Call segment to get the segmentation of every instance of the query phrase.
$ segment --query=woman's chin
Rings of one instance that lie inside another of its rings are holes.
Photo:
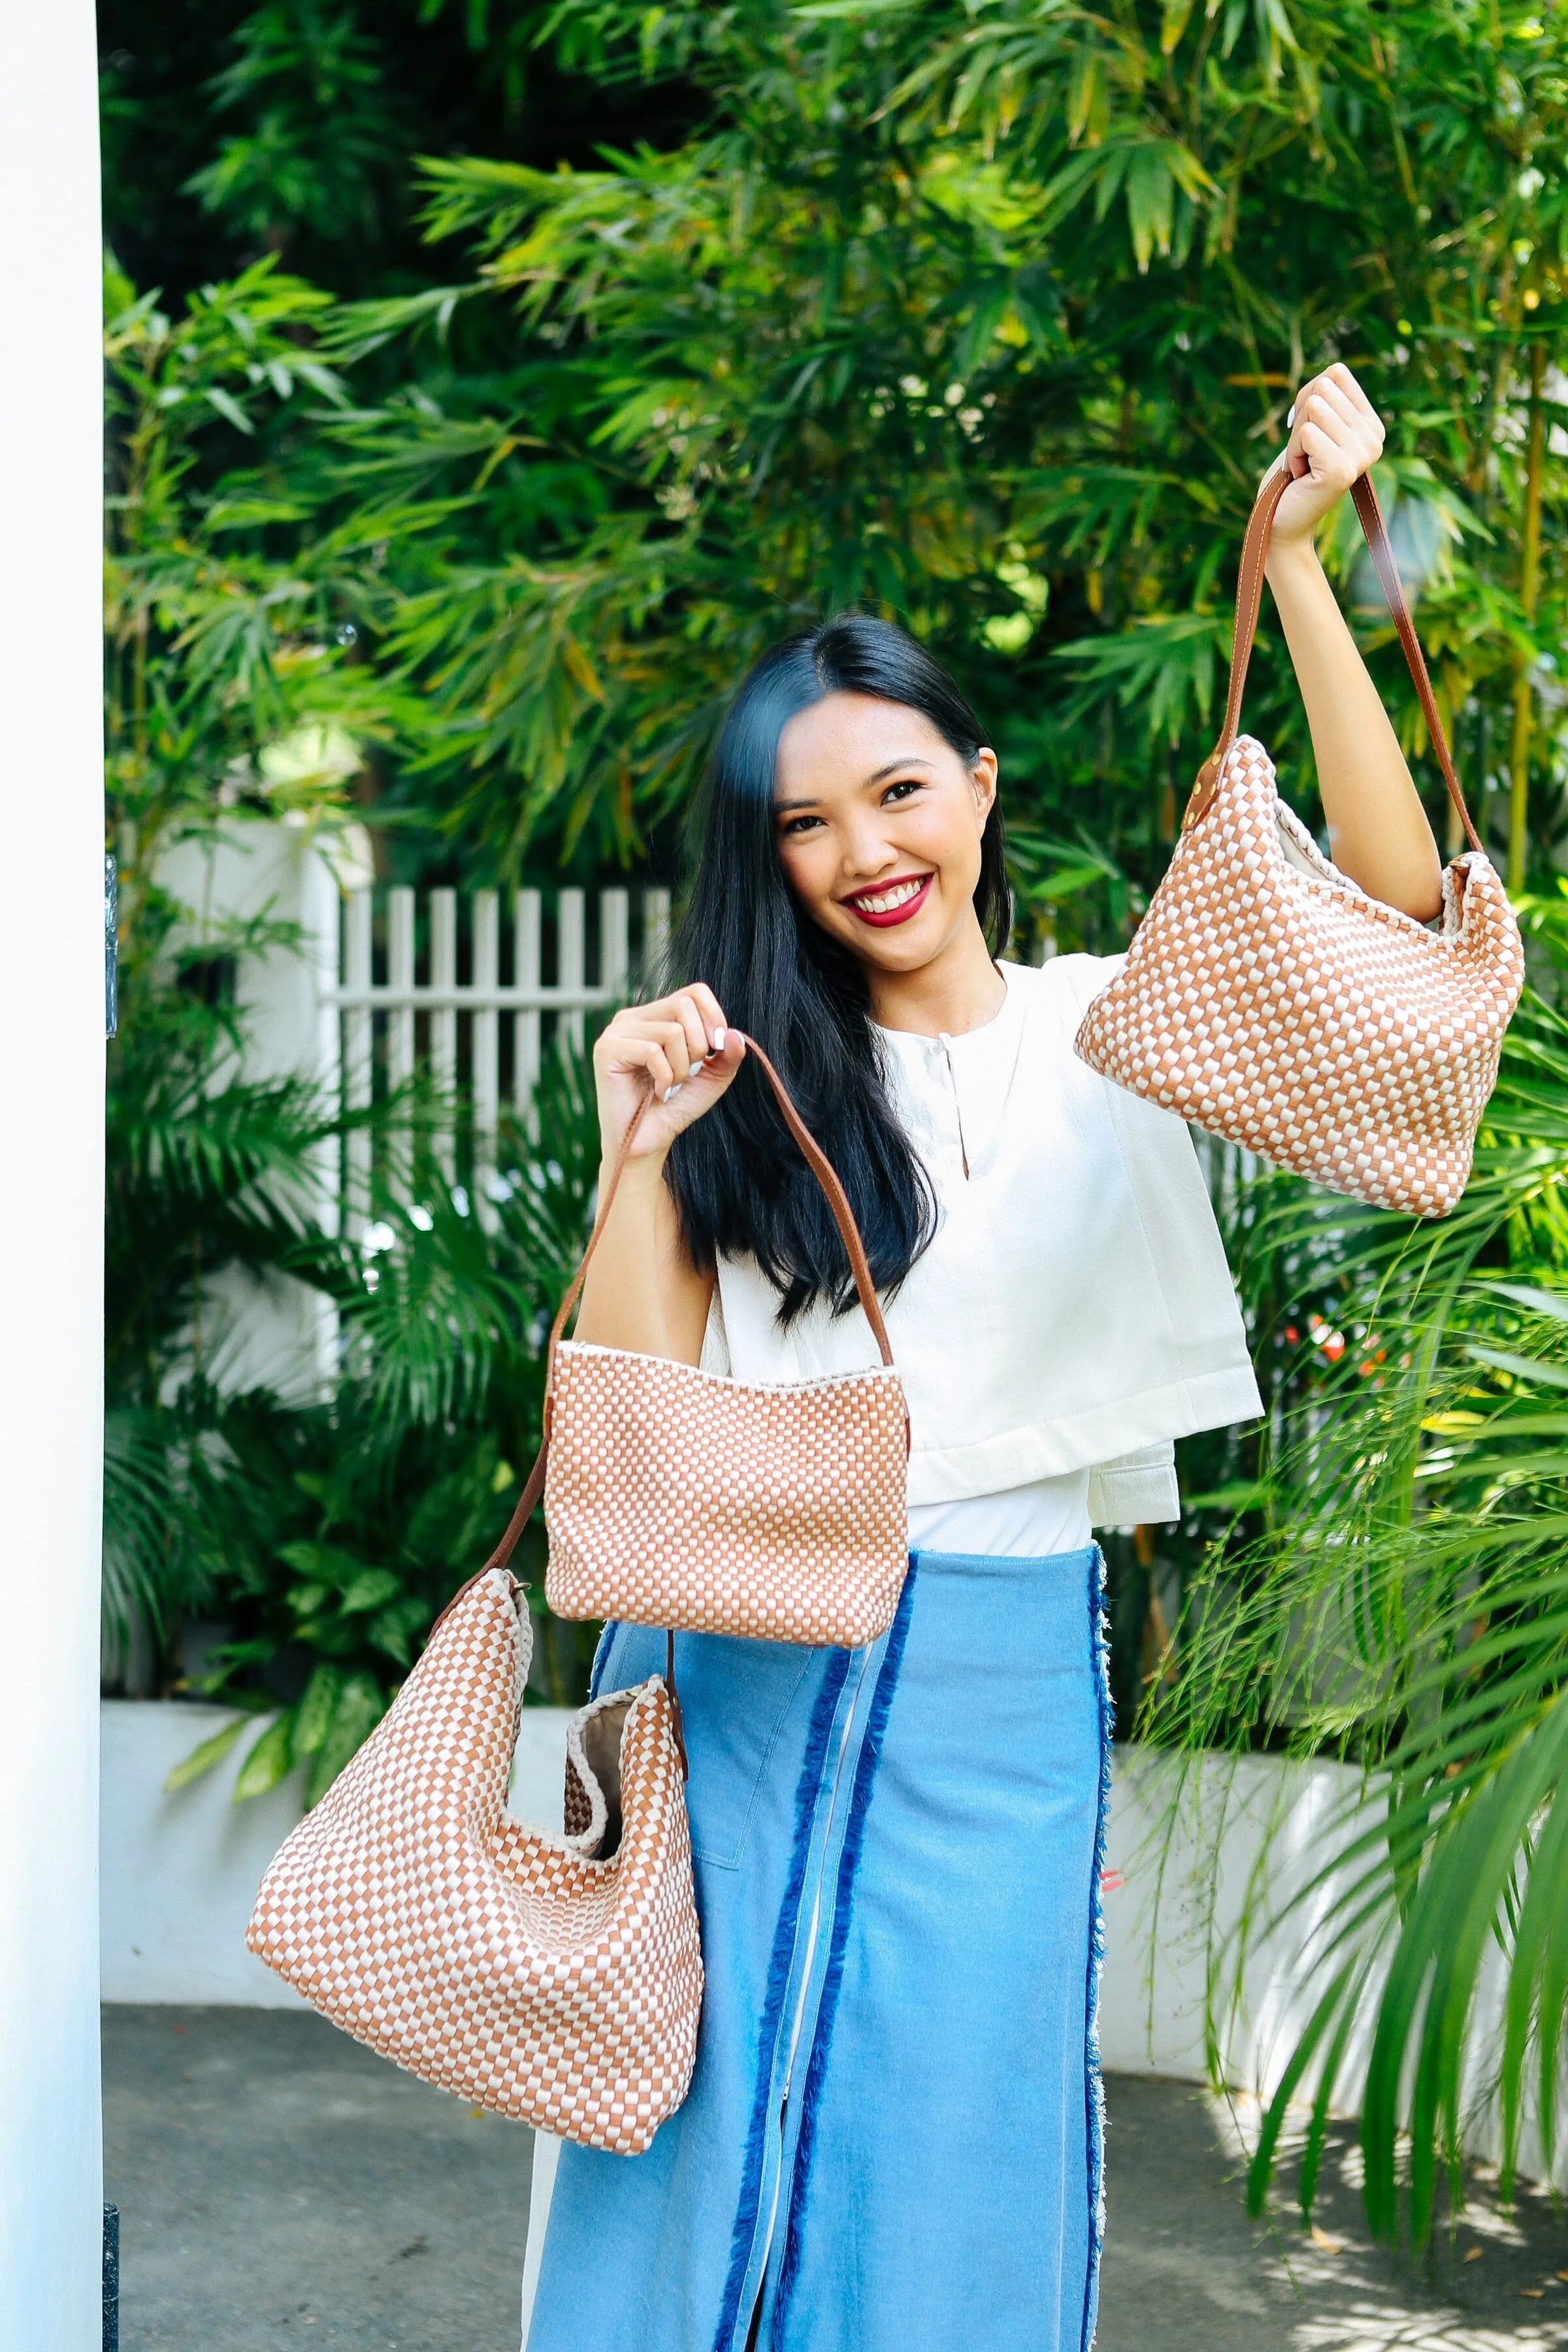
[[[943,919],[941,908],[929,900],[905,922],[893,925],[874,925],[851,917],[852,931],[839,934],[858,960],[888,971],[906,971],[920,969],[942,950],[952,926]]]

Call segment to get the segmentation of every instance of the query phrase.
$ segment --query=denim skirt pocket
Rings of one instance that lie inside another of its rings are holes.
[[[676,1671],[689,1769],[687,1794],[694,1858],[711,1866],[734,1870],[742,1860],[759,1795],[784,1721],[816,1653],[808,1647],[740,1637],[683,1633],[676,1635]],[[617,1623],[595,1683],[600,1690],[628,1686],[665,1669],[666,1636],[656,1629]]]
[[[731,1636],[688,1634],[676,1636],[676,1669],[690,1769],[688,1797],[694,1857],[711,1865],[733,1870],[742,1860],[760,1792],[790,1706],[801,1686],[814,1654],[806,1647]]]

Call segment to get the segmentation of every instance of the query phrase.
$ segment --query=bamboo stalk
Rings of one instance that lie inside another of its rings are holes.
[[[1545,341],[1538,340],[1531,345],[1531,406],[1520,597],[1521,612],[1527,624],[1534,623],[1539,588],[1542,483],[1544,446],[1544,407],[1542,394],[1546,361]],[[1507,878],[1510,890],[1517,894],[1524,889],[1527,862],[1529,767],[1533,716],[1529,659],[1522,652],[1517,656],[1514,688]]]

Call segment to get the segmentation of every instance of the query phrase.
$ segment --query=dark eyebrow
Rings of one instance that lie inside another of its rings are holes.
[[[917,755],[910,755],[887,763],[864,780],[867,785],[873,785],[898,771],[913,767],[930,768],[934,763]],[[773,805],[775,815],[816,808],[820,803],[815,799],[774,801]]]
[[[866,780],[868,783],[874,784],[899,770],[912,767],[930,767],[934,763],[918,755],[909,755],[885,764]]]

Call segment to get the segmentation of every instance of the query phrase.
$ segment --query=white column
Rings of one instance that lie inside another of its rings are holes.
[[[0,2345],[24,2352],[89,2352],[100,2343],[101,2205],[98,2032],[97,1825],[100,1521],[101,1465],[103,965],[100,628],[101,379],[95,25],[90,0],[0,9],[0,314],[7,323],[8,355],[0,372],[0,1096],[6,1134],[0,1168]]]

